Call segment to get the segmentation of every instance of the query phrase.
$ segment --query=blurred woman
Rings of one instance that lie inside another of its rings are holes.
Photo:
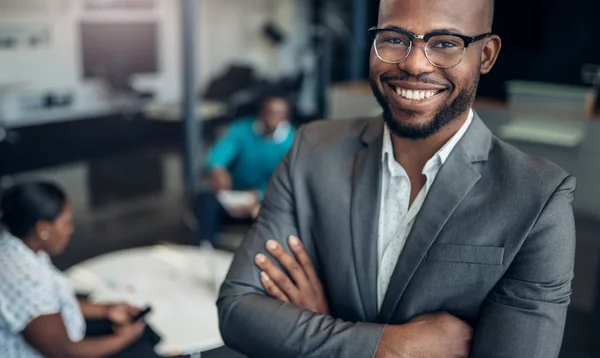
[[[67,358],[74,357],[81,358],[114,356],[138,340],[146,327],[143,322],[132,323],[131,319],[138,310],[125,304],[109,305],[96,304],[85,301],[78,301],[66,278],[51,262],[49,256],[61,253],[68,244],[73,231],[72,208],[64,192],[52,183],[36,182],[13,186],[1,198],[0,206],[4,230],[0,238],[0,358]],[[86,328],[85,319],[107,319],[115,323],[114,334],[85,339]]]

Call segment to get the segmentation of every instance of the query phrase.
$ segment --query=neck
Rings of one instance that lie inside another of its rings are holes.
[[[21,239],[26,246],[31,250],[36,253],[41,250],[42,250],[42,246],[40,240],[39,240],[35,237],[31,235],[25,237]]]
[[[395,158],[405,169],[409,173],[420,174],[427,161],[447,143],[458,131],[466,121],[470,112],[468,111],[449,123],[433,135],[425,139],[418,140],[408,139],[391,134],[391,140],[393,145]]]

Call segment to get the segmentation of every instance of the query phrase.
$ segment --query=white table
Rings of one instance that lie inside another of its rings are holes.
[[[111,302],[124,301],[141,307],[149,305],[154,309],[147,317],[147,321],[163,339],[157,347],[157,353],[163,356],[196,354],[222,346],[223,342],[219,332],[216,302],[218,288],[224,279],[233,258],[233,254],[222,251],[189,246],[163,245],[120,251],[95,258],[73,267],[66,272],[75,290],[79,292],[90,292],[91,299],[103,302]]]

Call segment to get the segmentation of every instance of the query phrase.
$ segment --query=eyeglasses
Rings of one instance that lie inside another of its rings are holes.
[[[413,47],[413,40],[418,39],[425,41],[424,51],[428,60],[433,66],[444,69],[455,67],[462,61],[467,48],[471,43],[476,42],[489,37],[493,33],[487,33],[473,37],[444,31],[433,32],[423,35],[417,35],[410,32],[397,28],[380,28],[374,27],[369,29],[369,33],[374,43],[374,48],[378,58],[384,62],[392,64],[400,63],[407,59]]]

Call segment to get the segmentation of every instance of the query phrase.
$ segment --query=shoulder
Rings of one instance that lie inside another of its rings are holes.
[[[229,130],[238,132],[251,131],[254,129],[254,124],[257,118],[253,117],[242,117],[238,119],[237,119],[229,125]]]
[[[315,121],[301,127],[299,136],[305,142],[313,146],[328,145],[335,143],[353,142],[357,142],[361,137],[367,128],[373,126],[377,126],[382,119],[377,118],[360,118],[362,119],[342,120],[325,120]]]
[[[496,167],[495,173],[517,189],[533,189],[533,192],[548,191],[553,192],[561,186],[565,181],[571,181],[574,190],[574,180],[567,171],[556,164],[544,158],[525,153],[513,146],[493,136],[489,159]]]
[[[6,290],[10,290],[17,286],[22,287],[24,282],[31,282],[36,281],[45,282],[44,277],[50,272],[44,269],[44,265],[33,257],[22,250],[12,242],[4,238],[0,242],[0,280],[3,284],[0,287],[0,294]]]

